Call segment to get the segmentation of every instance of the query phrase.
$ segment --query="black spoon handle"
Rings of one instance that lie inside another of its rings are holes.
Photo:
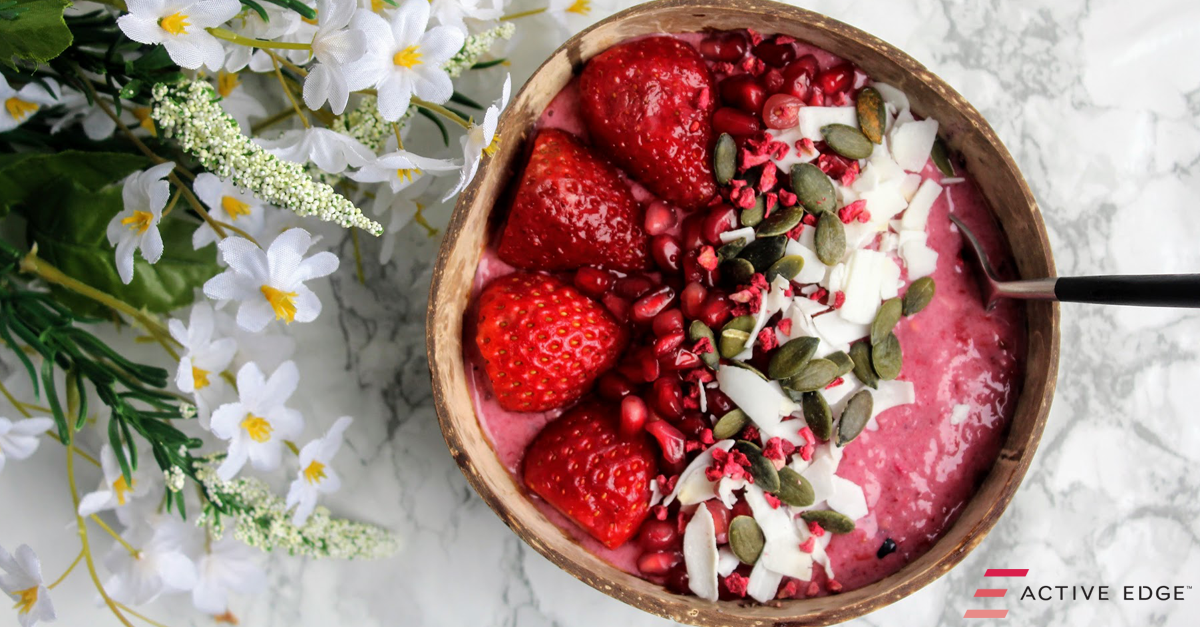
[[[1055,283],[1054,292],[1058,301],[1102,304],[1165,307],[1200,308],[1200,274],[1183,275],[1147,275],[1060,277]]]

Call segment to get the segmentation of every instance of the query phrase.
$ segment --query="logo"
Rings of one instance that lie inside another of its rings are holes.
[[[988,587],[977,588],[973,598],[1006,598],[1010,589],[1006,587],[991,587],[1008,584],[1014,585],[1014,595],[1017,603],[1060,602],[1124,601],[1133,602],[1157,600],[1162,601],[1183,601],[1189,597],[1193,586],[1189,585],[1128,585],[1120,586],[1098,585],[1029,585],[1023,580],[1029,573],[1029,569],[999,568],[990,568],[985,571]],[[963,615],[963,619],[980,618],[1003,619],[1008,617],[1009,609],[967,609]]]
[[[1022,578],[1028,575],[1029,569],[987,569],[984,576],[990,579],[988,583],[1005,583],[1004,578]],[[963,618],[1006,618],[1008,614],[1008,609],[967,609]],[[974,598],[1004,598],[1008,592],[1007,588],[989,588],[978,588],[974,594]],[[990,578],[997,578],[994,582]]]

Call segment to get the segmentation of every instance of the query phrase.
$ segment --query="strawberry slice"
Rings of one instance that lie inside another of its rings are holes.
[[[711,121],[715,105],[715,83],[704,61],[691,46],[672,37],[651,37],[612,47],[591,60],[585,68],[580,79],[582,115],[594,142],[617,164],[661,198],[686,209],[695,209],[705,204],[717,191],[712,166],[713,131]]]
[[[524,461],[524,480],[528,487],[610,549],[619,547],[636,534],[649,512],[650,480],[658,474],[653,450],[643,433],[627,439],[618,433],[617,407],[589,402],[570,411],[544,428],[527,450]]]
[[[498,255],[504,261],[519,268],[552,271],[575,269],[587,265],[628,271],[646,269],[649,261],[648,240],[643,227],[645,214],[614,166],[593,153],[570,134],[557,129],[544,129],[536,137],[530,159],[517,188],[509,217],[500,240]]]
[[[485,368],[501,407],[511,411],[534,412],[566,406],[582,397],[591,387],[596,378],[614,365],[627,340],[627,330],[616,322],[607,309],[557,279],[546,275],[519,272],[498,279],[489,284],[479,298],[476,341],[485,361]]]

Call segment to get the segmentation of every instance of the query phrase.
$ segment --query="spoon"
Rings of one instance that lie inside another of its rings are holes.
[[[1200,274],[1164,275],[1127,275],[1063,277],[1010,281],[1000,280],[976,236],[955,216],[951,214],[950,219],[964,235],[976,261],[975,267],[986,309],[990,311],[1003,298],[1120,305],[1200,308]]]

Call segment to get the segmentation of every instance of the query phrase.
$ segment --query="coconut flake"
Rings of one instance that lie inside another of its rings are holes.
[[[744,495],[764,536],[764,547],[759,559],[763,566],[773,572],[803,580],[811,580],[812,556],[799,549],[800,539],[789,507],[772,508],[765,498],[763,491],[757,485],[749,484]]]
[[[722,391],[760,427],[768,427],[779,422],[780,418],[790,414],[796,410],[796,404],[785,395],[778,382],[764,380],[754,373],[741,367],[721,365],[716,376]]]
[[[840,124],[858,128],[857,112],[854,106],[845,107],[802,107],[798,110],[797,127],[800,132],[801,137],[815,141],[823,141],[824,138],[820,128],[833,124]]]
[[[689,580],[689,588],[697,597],[710,601],[716,601],[718,597],[718,586],[717,582],[719,555],[716,543],[715,526],[711,513],[707,507],[699,507],[685,529],[683,541],[683,552]]]
[[[727,547],[722,546],[718,550],[718,561],[717,572],[720,577],[725,577],[732,573],[741,563],[739,558]]]
[[[661,491],[661,489],[656,479],[652,479],[649,485],[651,492],[651,496],[649,506],[653,507],[658,504],[663,500],[664,496]]]
[[[904,170],[911,172],[920,172],[930,157],[930,152],[937,137],[938,121],[930,119],[918,121],[902,122],[898,118],[896,127],[891,131],[889,138],[892,157]]]
[[[801,284],[820,282],[824,277],[828,268],[823,264],[812,249],[803,245],[796,241],[788,239],[786,247],[785,255],[797,255],[803,258],[804,262],[800,273],[791,280]],[[808,231],[812,229],[804,229]]]
[[[713,449],[730,450],[734,444],[734,440],[722,440],[715,443],[691,461],[681,474],[676,483],[675,489],[662,501],[665,506],[670,506],[677,498],[683,506],[695,504],[716,496],[716,483],[708,480],[704,470],[713,463]]]
[[[746,243],[749,244],[755,240],[755,230],[751,227],[744,227],[744,228],[727,231],[719,235],[720,240],[724,243],[729,243],[738,239],[745,239]]]
[[[829,508],[842,514],[854,520],[860,519],[866,516],[868,512],[868,508],[862,488],[858,485],[842,477],[835,475],[832,478],[832,492],[826,502]]]
[[[933,274],[936,269],[938,253],[926,245],[927,237],[924,232],[910,231],[901,231],[900,255],[904,259],[910,281]],[[912,234],[906,241],[906,233]]]
[[[880,93],[885,103],[893,106],[898,111],[910,108],[910,103],[906,94],[901,90],[888,84],[876,82],[871,85]]]
[[[814,491],[814,501],[813,506],[806,509],[812,509],[824,502],[833,494],[833,478],[840,462],[840,452],[833,442],[829,442],[817,446],[810,464],[802,471],[798,471],[810,482]]]
[[[933,205],[942,192],[943,187],[931,179],[927,179],[922,183],[910,202],[906,211],[901,220],[902,230],[924,231]]]
[[[765,566],[765,562],[760,559],[755,565],[750,574],[747,589],[748,595],[761,603],[767,603],[775,598],[783,575],[773,572]]]
[[[722,477],[717,484],[717,496],[727,508],[732,509],[737,501],[736,491],[744,489],[747,483],[744,478]]]
[[[852,254],[848,263],[847,277],[844,289],[845,300],[838,313],[847,321],[862,324],[871,324],[880,304],[881,284],[885,276],[884,266],[887,256],[877,251],[859,249]]]
[[[924,179],[918,174],[907,174],[905,177],[903,182],[900,186],[900,190],[908,202],[911,202]]]
[[[969,416],[970,410],[970,406],[966,404],[956,404],[953,408],[950,417],[951,424],[957,425],[963,423]]]
[[[813,318],[814,324],[820,336],[837,350],[848,351],[850,343],[869,334],[869,324],[861,324],[848,321],[840,314],[841,310],[838,310]]]
[[[811,162],[819,156],[819,152],[815,150],[804,152],[796,149],[797,142],[803,138],[800,128],[793,127],[785,130],[769,129],[765,132],[775,140],[785,143],[790,148],[781,159],[771,159],[783,174],[789,172],[791,167],[798,164]]]
[[[959,184],[963,183],[966,179],[962,177],[946,177],[941,180],[940,183],[945,186]]]
[[[801,415],[789,420],[784,420],[770,427],[760,427],[760,433],[763,441],[767,441],[773,438],[777,437],[790,443],[798,448],[803,446],[805,442],[804,438],[800,435],[800,430],[807,426]]]

